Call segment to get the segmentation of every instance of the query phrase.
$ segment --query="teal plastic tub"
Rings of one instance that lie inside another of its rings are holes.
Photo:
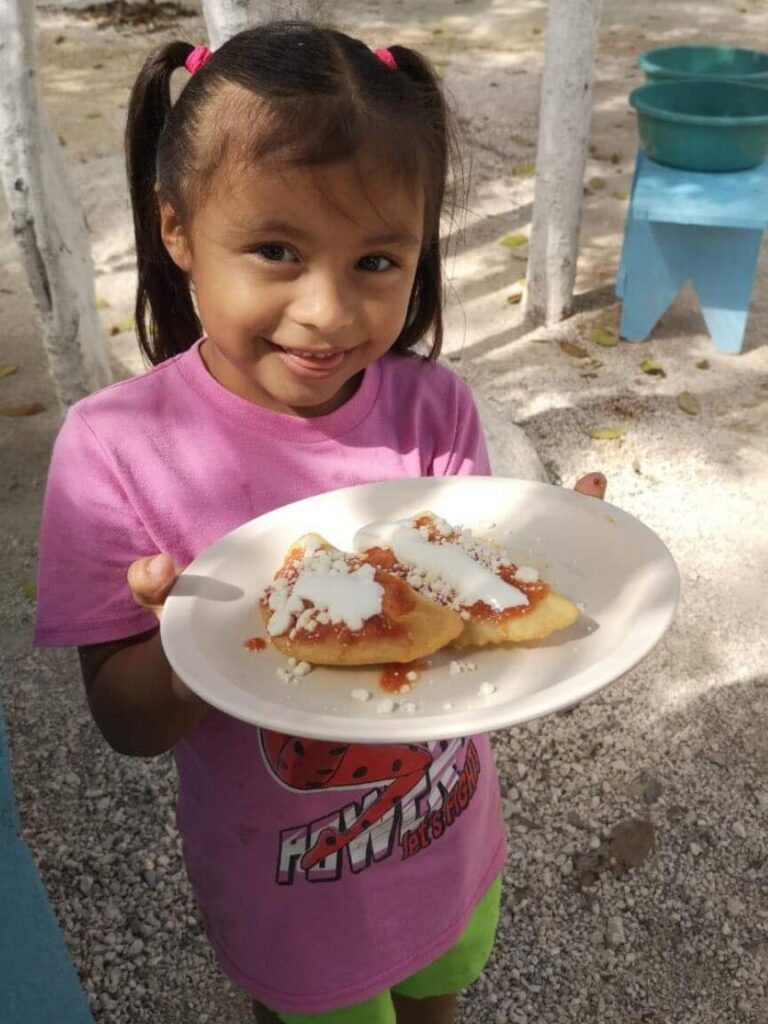
[[[721,46],[704,46],[690,45],[649,50],[639,55],[638,62],[648,82],[656,82],[673,80],[713,78],[720,80],[736,80],[744,83],[768,87],[768,52]]]
[[[707,79],[649,83],[634,90],[630,96],[630,104],[637,111],[640,145],[650,158],[662,164],[694,171],[724,172],[744,170],[761,164],[768,153],[768,89],[740,83]]]

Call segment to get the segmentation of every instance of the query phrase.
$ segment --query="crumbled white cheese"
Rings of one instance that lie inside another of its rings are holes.
[[[473,671],[477,668],[476,664],[470,661],[460,660],[452,660],[449,665],[449,675],[456,675],[467,672]]]
[[[387,715],[391,714],[395,711],[397,706],[395,701],[387,698],[380,701],[377,706],[376,709],[377,714],[382,715]]]
[[[483,682],[480,686],[478,691],[480,696],[489,697],[496,692],[496,687],[489,682]]]
[[[442,707],[443,707],[443,710],[448,711],[452,710],[453,706],[450,702],[445,702]]]
[[[307,662],[303,661],[297,662],[295,658],[288,658],[287,667],[279,667],[277,670],[277,675],[283,682],[296,685],[301,681],[302,677],[312,671],[313,666]]]
[[[268,586],[265,592],[265,599],[272,614],[267,626],[269,636],[289,635],[292,640],[299,633],[313,633],[320,624],[342,624],[354,632],[362,629],[364,622],[381,612],[383,605],[383,589],[375,580],[375,567],[350,558],[342,552],[318,549],[316,542],[307,545],[301,557],[296,558],[281,570],[282,574]]]
[[[539,581],[539,572],[534,568],[530,566],[521,566],[516,569],[514,578],[523,583],[534,583]]]
[[[419,673],[415,670],[411,670],[406,673],[406,678],[409,682],[413,682],[417,681],[419,677]]]
[[[372,698],[372,694],[368,689],[358,688],[351,691],[350,695],[353,700],[363,703],[367,702]]]

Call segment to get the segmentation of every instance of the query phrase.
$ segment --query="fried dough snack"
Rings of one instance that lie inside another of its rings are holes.
[[[502,547],[490,541],[477,539],[467,532],[456,529],[429,511],[414,516],[410,523],[429,544],[457,549],[524,596],[518,606],[501,609],[483,600],[463,600],[460,594],[416,568],[398,563],[391,549],[378,547],[367,550],[364,555],[375,565],[406,579],[417,590],[429,599],[454,608],[462,617],[464,627],[460,635],[449,642],[450,646],[459,648],[488,646],[544,639],[554,632],[567,627],[579,617],[579,609],[569,599],[553,591],[532,569],[515,567]]]
[[[343,553],[315,534],[307,534],[293,545],[260,602],[261,614],[274,646],[284,654],[317,665],[347,666],[410,662],[434,653],[457,638],[464,627],[462,619],[454,610],[431,601],[417,592],[403,579],[364,563],[360,558]],[[379,601],[378,611],[374,606],[377,594]]]

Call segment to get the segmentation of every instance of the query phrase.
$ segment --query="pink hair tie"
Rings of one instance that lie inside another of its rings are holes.
[[[373,51],[375,56],[390,68],[390,69],[395,70],[397,69],[397,64],[395,59],[389,49],[381,48]]]
[[[204,45],[197,45],[190,53],[185,61],[185,67],[192,76],[203,67],[210,59],[212,54],[209,48]]]

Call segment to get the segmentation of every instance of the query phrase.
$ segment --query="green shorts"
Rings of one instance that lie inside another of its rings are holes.
[[[418,999],[457,993],[477,980],[484,969],[492,951],[498,925],[501,891],[500,876],[491,886],[476,907],[465,930],[455,944],[433,963],[385,992],[379,994],[364,1003],[324,1013],[304,1015],[273,1011],[284,1024],[397,1024],[392,994]]]

